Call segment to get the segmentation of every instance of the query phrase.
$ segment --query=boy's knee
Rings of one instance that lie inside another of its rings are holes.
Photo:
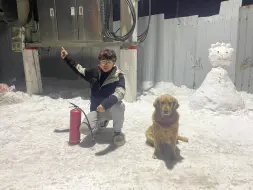
[[[123,102],[120,102],[116,103],[113,107],[112,105],[111,112],[114,113],[124,113],[125,111],[125,104]]]
[[[82,122],[80,126],[80,133],[86,135],[90,132],[88,126],[86,122]]]

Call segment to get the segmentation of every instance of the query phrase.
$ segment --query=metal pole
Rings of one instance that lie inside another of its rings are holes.
[[[126,90],[125,101],[128,102],[132,102],[136,101],[137,97],[137,50],[136,46],[131,46],[127,49],[123,49],[125,48],[121,47],[120,54],[120,67],[125,74],[126,84]],[[130,29],[132,24],[132,19],[130,11],[128,6],[125,0],[120,0],[120,29],[121,35],[125,35]],[[134,31],[132,35],[128,41],[137,42],[137,23],[136,21],[136,26]],[[137,19],[138,21],[138,0],[132,0],[135,10]]]

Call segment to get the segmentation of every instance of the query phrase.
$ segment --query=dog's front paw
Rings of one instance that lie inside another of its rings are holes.
[[[159,155],[159,151],[154,151],[152,158],[155,159],[157,159]]]
[[[180,160],[180,157],[176,154],[172,156],[172,160],[176,160],[174,161]]]
[[[152,157],[153,159],[157,159],[157,155],[154,153]]]
[[[182,158],[179,152],[176,150],[172,156],[172,160],[178,161],[182,159]]]

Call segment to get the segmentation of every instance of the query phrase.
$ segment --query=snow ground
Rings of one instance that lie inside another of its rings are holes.
[[[228,114],[219,114],[207,110],[191,111],[188,105],[188,98],[194,91],[183,87],[176,87],[171,84],[167,84],[153,89],[141,96],[137,102],[131,104],[127,102],[124,129],[127,142],[124,146],[115,150],[108,148],[111,138],[111,121],[108,130],[97,136],[97,144],[92,146],[90,138],[85,138],[81,144],[76,146],[71,146],[67,144],[69,133],[55,133],[54,129],[65,129],[69,127],[69,114],[70,108],[68,101],[75,103],[88,111],[88,101],[78,97],[71,99],[53,99],[48,96],[29,96],[21,92],[8,92],[0,97],[0,189],[20,189],[24,190],[35,189],[73,189],[156,189],[164,189],[168,190],[179,189],[185,190],[210,189],[251,189],[253,185],[253,95],[242,93],[246,103],[246,110]],[[172,167],[172,163],[152,159],[153,148],[145,145],[145,130],[151,124],[152,104],[156,96],[164,92],[172,94],[178,99],[180,106],[178,110],[180,114],[180,134],[189,137],[189,144],[180,142],[178,146],[185,160]]]

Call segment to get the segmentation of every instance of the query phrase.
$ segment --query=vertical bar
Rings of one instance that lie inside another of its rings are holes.
[[[125,73],[126,85],[126,90],[125,101],[129,102],[133,102],[136,101],[137,97],[137,51],[136,46],[132,46],[131,48],[127,49],[121,49],[120,52],[120,66],[124,73]],[[120,17],[121,23],[120,21],[121,31],[121,35],[125,35],[129,30],[131,28],[132,22],[131,14],[128,6],[124,0],[120,0],[120,13],[121,11]],[[135,29],[129,40],[130,41],[137,41],[137,23]],[[136,17],[138,17],[138,1],[136,0],[132,0],[134,8],[135,8]]]

